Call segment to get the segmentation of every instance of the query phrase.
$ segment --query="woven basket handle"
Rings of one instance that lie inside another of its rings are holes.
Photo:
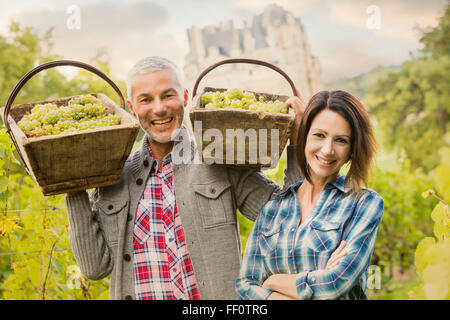
[[[287,80],[291,87],[294,96],[297,96],[297,91],[293,82],[287,74],[282,70],[276,66],[264,61],[252,59],[238,58],[233,59],[229,59],[223,60],[214,64],[210,66],[201,73],[198,78],[194,86],[193,91],[192,97],[196,96],[197,89],[200,82],[205,75],[211,71],[219,66],[224,64],[239,63],[243,63],[254,64],[264,66],[269,68],[279,73]]]
[[[26,170],[30,175],[30,171],[26,164],[15,139],[11,131],[10,125],[8,120],[9,116],[9,112],[12,105],[17,95],[23,86],[35,75],[41,71],[51,68],[59,66],[73,66],[82,68],[92,72],[100,77],[106,81],[116,92],[119,96],[121,106],[124,110],[125,106],[125,101],[123,96],[120,90],[114,82],[106,76],[103,72],[96,68],[88,64],[82,62],[71,60],[57,60],[42,64],[33,69],[24,75],[15,86],[8,99],[4,109],[4,117],[3,117],[6,129],[12,140],[21,158]]]

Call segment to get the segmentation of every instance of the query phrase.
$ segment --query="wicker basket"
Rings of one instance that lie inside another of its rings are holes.
[[[1,113],[8,132],[24,164],[26,170],[41,189],[45,196],[78,191],[101,186],[111,185],[119,182],[124,164],[130,153],[139,129],[139,124],[129,113],[124,110],[125,102],[119,88],[104,74],[99,70],[89,65],[80,62],[67,60],[60,60],[44,64],[32,70],[21,79],[14,89]],[[100,93],[91,94],[100,100],[102,105],[109,114],[115,114],[121,116],[121,124],[113,126],[59,134],[52,136],[45,136],[28,138],[17,125],[18,121],[37,104],[53,103],[58,106],[67,105],[68,101],[76,96],[16,105],[11,109],[12,104],[17,94],[22,87],[33,75],[45,69],[64,65],[69,65],[84,68],[98,75],[109,83],[118,94],[121,100],[121,108],[105,95]]]
[[[205,109],[201,101],[201,95],[210,91],[223,91],[227,89],[219,88],[205,87],[200,94],[196,94],[198,85],[201,79],[209,72],[220,65],[230,63],[248,63],[266,66],[278,72],[287,79],[295,96],[297,92],[291,79],[279,68],[266,62],[252,59],[227,59],[213,65],[204,70],[198,78],[193,90],[193,105],[189,112],[189,115],[193,129],[196,142],[202,151],[200,156],[203,162],[232,166],[262,168],[275,167],[287,143],[294,121],[294,116],[290,114],[276,114],[258,111],[238,109]],[[286,101],[289,97],[271,94],[253,92],[258,100],[260,96],[266,101],[273,100]],[[211,137],[211,133],[216,132],[222,141],[220,148],[211,147],[213,142],[217,146],[221,142]]]

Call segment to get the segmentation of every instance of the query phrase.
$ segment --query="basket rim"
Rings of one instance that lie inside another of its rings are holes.
[[[127,116],[131,122],[125,124],[121,123],[121,124],[103,127],[92,129],[80,130],[72,132],[64,132],[54,135],[48,135],[36,137],[27,137],[25,133],[19,128],[16,122],[12,116],[8,120],[13,123],[13,127],[17,127],[19,134],[23,135],[22,140],[22,144],[25,145],[42,141],[57,139],[78,135],[85,134],[108,131],[124,129],[133,129],[138,128],[139,130],[140,125],[134,117],[119,106],[107,95],[101,92],[96,93],[90,93],[68,96],[45,100],[36,101],[13,105],[11,110],[14,110],[14,107],[25,107],[34,106],[41,104],[51,103],[55,101],[68,100],[77,97],[91,95],[99,99],[112,105],[121,116]],[[6,107],[1,107],[0,110],[2,111]],[[4,121],[2,112],[1,111],[2,120]]]
[[[245,109],[220,108],[212,109],[207,109],[199,107],[194,107],[190,108],[189,113],[206,113],[210,112],[237,113],[242,113],[252,115],[262,116],[267,117],[267,116],[276,117],[295,120],[295,116],[289,114],[273,113],[262,111],[251,110]]]
[[[93,133],[100,132],[117,130],[122,129],[128,129],[139,128],[139,124],[127,124],[129,125],[122,124],[118,124],[120,125],[115,125],[104,127],[99,128],[82,130],[73,132],[64,132],[54,135],[48,135],[36,137],[26,137],[26,139],[23,144],[25,145],[27,144],[48,140],[52,140],[54,139],[68,137],[83,134]]]
[[[63,100],[67,99],[71,99],[77,97],[91,95],[96,97],[99,98],[98,95],[102,95],[105,96],[110,99],[106,94],[99,92],[101,93],[89,93],[76,95],[61,97],[56,98],[52,99],[43,100],[28,102],[17,104],[12,105],[11,110],[13,110],[15,106],[16,107],[32,105],[43,104],[51,103],[53,101]],[[120,108],[117,104],[113,101],[115,105],[116,105]]]

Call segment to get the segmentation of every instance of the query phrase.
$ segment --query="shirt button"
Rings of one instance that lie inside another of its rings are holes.
[[[126,297],[125,295],[125,300],[133,300],[132,296],[128,295]]]
[[[143,165],[146,167],[150,166],[149,165],[149,161],[147,159],[143,161]]]
[[[109,205],[108,206],[108,210],[111,210],[115,207],[111,204]]]
[[[296,228],[294,226],[291,230],[291,232],[295,232]]]
[[[129,254],[124,254],[123,258],[125,258],[123,259],[128,262],[132,259],[131,258]]]
[[[128,214],[127,219],[129,221],[131,221],[133,218],[134,217],[130,214]]]
[[[216,189],[213,187],[211,187],[210,190],[211,193],[214,194],[216,193]]]
[[[314,276],[311,280],[314,282],[316,281],[316,280]]]
[[[138,178],[136,181],[136,184],[140,186],[141,185],[143,184],[143,179],[142,178]]]

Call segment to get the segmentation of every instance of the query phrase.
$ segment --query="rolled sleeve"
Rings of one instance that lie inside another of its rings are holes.
[[[298,276],[296,282],[297,291],[298,299],[303,300],[310,300],[314,293],[312,289],[310,287],[308,283],[308,276],[309,272],[305,271],[298,274]]]

